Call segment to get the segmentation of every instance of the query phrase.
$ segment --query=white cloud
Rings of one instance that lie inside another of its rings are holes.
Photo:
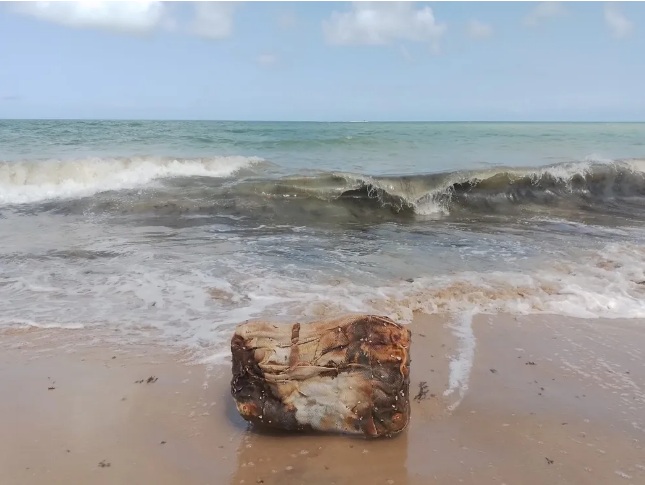
[[[191,31],[195,35],[210,39],[220,39],[225,38],[231,35],[233,31],[233,22],[234,4],[227,2],[199,2],[195,4],[195,19]]]
[[[633,23],[622,14],[616,5],[612,4],[606,4],[604,11],[604,18],[614,37],[619,38],[624,38],[630,35],[633,29]]]
[[[269,67],[274,65],[278,62],[278,58],[276,55],[268,53],[264,53],[266,54],[262,54],[257,57],[256,62],[261,66],[265,67]]]
[[[365,3],[354,3],[350,11],[342,12],[333,11],[330,19],[323,21],[323,32],[328,43],[338,45],[385,45],[397,40],[404,40],[418,42],[430,42],[436,47],[438,41],[446,30],[446,26],[436,22],[432,9],[428,7],[417,8],[414,4],[406,2],[387,3]]]
[[[165,18],[165,6],[162,2],[154,1],[121,2],[81,1],[77,2],[24,2],[15,5],[15,11],[38,19],[73,28],[100,29],[133,34],[141,34],[149,32],[163,25]]]
[[[482,22],[472,18],[468,24],[467,29],[468,34],[471,38],[476,39],[485,39],[491,37],[493,33],[493,28],[488,24]]]
[[[524,23],[529,26],[536,26],[547,19],[564,15],[566,10],[562,4],[558,2],[549,1],[545,2],[542,2],[535,6],[524,19]]]

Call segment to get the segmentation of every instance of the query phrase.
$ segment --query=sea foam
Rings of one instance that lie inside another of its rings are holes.
[[[243,169],[261,163],[263,159],[255,157],[230,156],[222,157],[184,159],[157,157],[104,158],[92,158],[73,160],[60,160],[0,162],[0,204],[18,204],[38,202],[51,199],[86,197],[102,192],[142,187],[158,179],[199,176],[206,177],[229,177]]]

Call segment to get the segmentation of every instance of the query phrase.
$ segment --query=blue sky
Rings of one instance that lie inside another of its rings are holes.
[[[0,118],[78,118],[299,120],[645,120],[645,3],[396,3],[222,3],[94,2],[0,3]]]

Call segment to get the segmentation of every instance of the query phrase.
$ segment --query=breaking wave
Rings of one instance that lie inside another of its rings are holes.
[[[145,186],[157,180],[178,177],[229,177],[247,168],[251,168],[263,162],[262,158],[235,156],[228,157],[196,158],[133,157],[129,158],[92,158],[76,160],[48,160],[42,161],[0,162],[0,204],[19,204],[39,202],[52,199],[64,199],[86,197],[101,192],[135,188]]]
[[[502,212],[512,207],[532,205],[542,206],[565,205],[591,206],[598,203],[605,204],[614,201],[645,197],[645,160],[631,160],[619,162],[575,162],[536,168],[505,168],[499,167],[477,171],[464,171],[395,177],[372,177],[345,173],[325,174],[310,178],[282,179],[267,195],[289,197],[314,197],[330,201],[372,201],[382,208],[387,208],[395,212],[411,211],[417,214],[425,215],[463,210],[478,212]]]
[[[540,211],[556,208],[605,212],[642,212],[645,200],[645,160],[573,162],[533,168],[499,167],[478,170],[395,176],[373,176],[344,172],[312,172],[272,178],[264,168],[271,165],[262,159],[237,156],[193,159],[153,158],[91,159],[76,161],[20,162],[0,162],[0,204],[49,203],[47,209],[69,210],[86,209],[133,212],[224,213],[248,214],[307,218],[346,215],[364,217],[370,214],[391,217],[443,215],[503,214],[524,211]],[[146,188],[145,196],[132,190]]]

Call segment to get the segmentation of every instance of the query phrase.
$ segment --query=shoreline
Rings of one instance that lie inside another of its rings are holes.
[[[393,439],[371,440],[334,435],[286,434],[251,431],[238,415],[229,392],[230,366],[186,363],[185,356],[155,346],[133,345],[127,348],[95,343],[88,330],[0,331],[0,385],[4,392],[0,404],[0,428],[6,430],[0,444],[0,482],[9,484],[70,483],[156,483],[160,484],[235,483],[325,484],[366,483],[409,484],[442,483],[600,483],[635,484],[645,480],[645,326],[635,320],[583,320],[551,315],[515,316],[502,314],[473,316],[417,315],[409,328],[413,331],[410,396],[418,396],[421,382],[427,383],[427,394],[413,401],[409,428]],[[52,341],[67,342],[67,346],[52,348]]]

